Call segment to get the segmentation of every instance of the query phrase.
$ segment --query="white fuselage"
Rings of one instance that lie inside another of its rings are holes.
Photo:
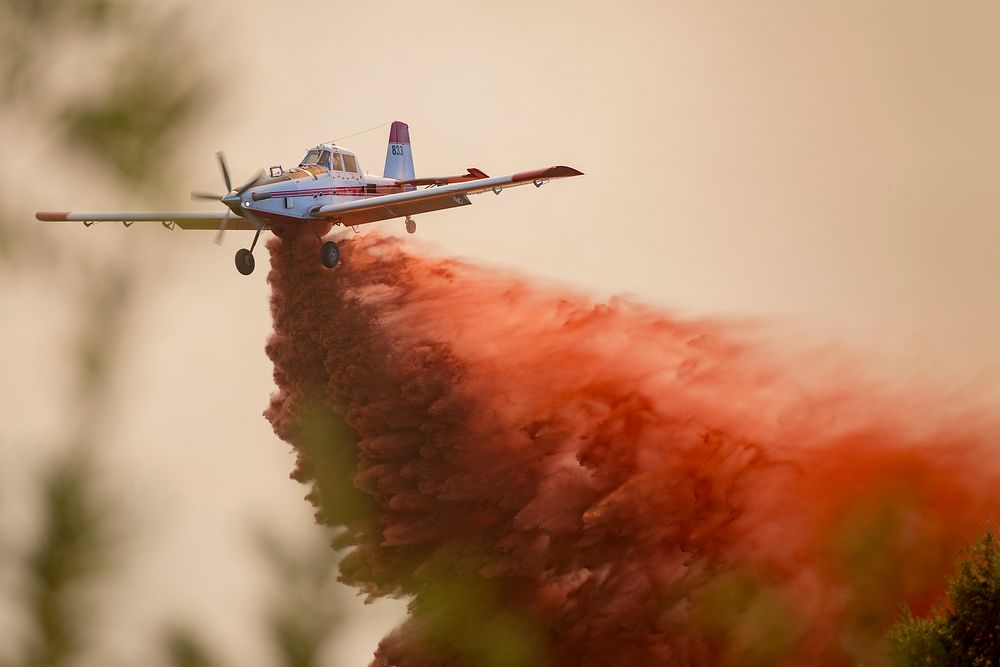
[[[235,197],[227,202],[234,211],[243,214],[248,210],[271,223],[311,218],[310,212],[321,206],[349,202],[412,190],[414,186],[398,185],[395,179],[363,174],[353,154],[332,144],[322,144],[310,151],[300,166],[287,170],[273,169],[271,176],[242,193],[237,201]]]

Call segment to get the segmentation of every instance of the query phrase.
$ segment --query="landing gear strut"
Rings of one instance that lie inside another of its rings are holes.
[[[327,268],[333,268],[339,263],[340,257],[340,250],[338,244],[333,241],[327,241],[322,244],[320,251],[320,256],[322,264]]]
[[[408,215],[405,220],[405,225],[406,231],[410,234],[414,234],[416,231],[416,224],[414,220],[413,221]]]
[[[243,275],[249,275],[254,271],[255,265],[255,261],[252,253],[258,240],[263,228],[259,226],[252,243],[250,249],[242,248],[236,252],[235,259],[235,264],[238,271]]]

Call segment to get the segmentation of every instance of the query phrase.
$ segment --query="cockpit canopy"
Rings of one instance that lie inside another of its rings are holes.
[[[300,166],[319,166],[333,172],[347,172],[357,174],[361,173],[355,156],[348,151],[331,145],[322,145],[309,151],[300,164]]]

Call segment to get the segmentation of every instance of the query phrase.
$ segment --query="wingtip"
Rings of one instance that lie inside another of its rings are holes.
[[[583,172],[567,166],[552,166],[552,167],[516,173],[514,176],[514,181],[526,181],[540,179],[545,180],[583,175]]]
[[[62,221],[66,221],[68,217],[68,212],[62,212],[40,211],[35,214],[36,219],[40,221],[57,222]]]

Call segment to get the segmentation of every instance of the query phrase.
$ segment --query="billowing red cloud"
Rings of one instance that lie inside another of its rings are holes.
[[[278,387],[265,416],[299,454],[294,478],[310,484],[320,522],[344,528],[338,544],[354,547],[341,564],[342,579],[370,596],[412,595],[413,618],[381,642],[374,664],[399,666],[452,664],[651,665],[880,664],[881,635],[905,603],[924,613],[941,592],[957,550],[1000,515],[995,457],[988,430],[910,409],[847,378],[804,386],[759,349],[740,343],[740,327],[716,322],[686,322],[622,300],[599,305],[491,269],[409,253],[400,241],[369,233],[343,242],[343,265],[332,272],[319,266],[316,238],[273,239],[271,243],[274,334],[268,345]]]

